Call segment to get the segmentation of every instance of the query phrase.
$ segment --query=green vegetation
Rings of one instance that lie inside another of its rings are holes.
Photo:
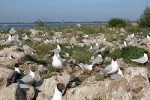
[[[36,23],[38,27],[46,27],[47,26],[46,23],[45,24],[42,20],[38,19],[39,20],[35,21],[35,25]]]
[[[126,27],[127,25],[127,21],[123,19],[119,18],[113,18],[109,20],[108,25],[111,27]]]
[[[127,46],[127,47],[120,49],[122,50],[118,49],[116,50],[111,53],[111,56],[115,56],[119,58],[123,58],[123,59],[126,63],[130,63],[133,62],[129,59],[135,59],[140,57],[143,56],[144,52],[144,49],[134,46]]]
[[[150,7],[146,7],[144,11],[139,20],[139,22],[140,26],[145,27],[150,27]]]

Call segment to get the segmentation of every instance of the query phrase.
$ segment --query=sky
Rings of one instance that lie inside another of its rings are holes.
[[[131,21],[136,21],[144,11],[145,7],[149,6],[150,8],[150,0],[0,0],[0,22],[34,22],[39,19],[43,21],[55,22],[64,20],[65,21],[107,21],[112,18],[122,18],[127,19]]]

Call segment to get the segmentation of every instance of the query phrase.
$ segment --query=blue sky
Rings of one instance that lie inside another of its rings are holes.
[[[40,19],[44,21],[53,21],[51,22],[64,20],[67,21],[107,21],[111,18],[123,18],[131,20],[137,20],[140,16],[145,8],[146,7],[150,5],[150,0],[0,0],[0,22],[34,22],[35,20]]]

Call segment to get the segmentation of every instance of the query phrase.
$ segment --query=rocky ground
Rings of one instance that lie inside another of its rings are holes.
[[[150,62],[144,65],[140,65],[129,60],[132,58],[143,56],[143,51],[146,50],[150,53],[150,46],[139,45],[137,40],[144,38],[150,31],[150,29],[138,29],[130,27],[128,28],[109,28],[105,26],[85,27],[80,27],[60,27],[52,29],[50,28],[24,29],[5,31],[0,32],[1,38],[0,40],[7,39],[10,33],[13,35],[12,38],[18,40],[23,40],[25,37],[25,35],[28,35],[28,39],[25,39],[22,47],[23,51],[17,51],[17,45],[12,44],[6,45],[1,45],[0,50],[0,100],[51,100],[55,90],[56,84],[60,82],[66,85],[71,77],[77,77],[82,81],[81,85],[69,89],[63,98],[63,100],[150,100],[150,85],[149,81],[150,77],[150,72],[149,68],[150,66]],[[63,58],[73,63],[79,63],[80,61],[84,63],[91,64],[90,60],[92,56],[97,56],[97,52],[101,52],[104,60],[102,64],[95,67],[90,71],[83,70],[78,66],[73,64],[64,66],[62,69],[57,69],[53,68],[51,63],[53,59],[48,55],[52,50],[56,48],[58,40],[62,50],[61,49],[60,56]],[[10,73],[14,70],[13,67],[15,63],[19,63],[21,71],[25,74],[24,75],[28,73],[31,66],[38,68],[38,70],[35,75],[36,75],[35,80],[32,84],[22,84],[14,83],[6,87],[7,80]],[[123,75],[124,75],[121,79],[113,80],[109,77],[105,77],[98,74],[101,69],[110,64],[112,56],[117,56],[119,66],[123,68]],[[119,45],[123,43],[123,42],[127,36],[133,33],[134,32],[135,36],[129,43],[126,49],[119,49]],[[97,41],[99,44],[100,48],[94,52],[89,50],[92,43],[94,46]],[[11,54],[15,59],[9,59]],[[41,71],[44,67],[47,71]],[[36,52],[33,56],[32,52]],[[107,39],[104,41],[104,37]],[[65,54],[68,53],[69,55]]]

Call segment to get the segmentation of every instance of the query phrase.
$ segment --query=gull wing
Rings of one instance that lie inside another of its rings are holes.
[[[107,66],[103,69],[102,70],[103,73],[106,74],[112,70],[112,68],[111,64]]]
[[[35,79],[30,76],[32,75],[28,75],[24,76],[21,80],[25,83],[28,83],[33,81]]]
[[[110,76],[111,78],[112,79],[116,79],[114,80],[118,79],[121,79],[123,76],[119,74],[114,74]]]
[[[142,58],[134,59],[130,59],[133,61],[140,63],[145,63],[146,61],[145,57],[140,57]]]

